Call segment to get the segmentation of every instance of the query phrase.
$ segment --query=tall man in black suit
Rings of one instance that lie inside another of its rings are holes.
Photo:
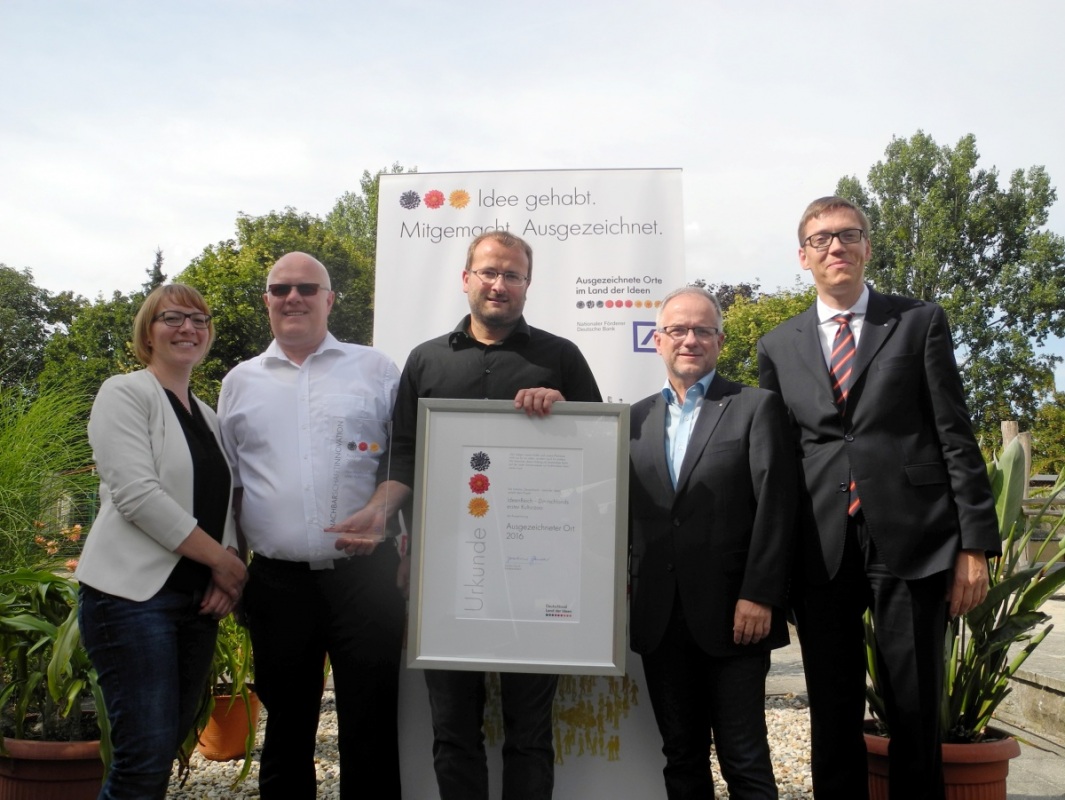
[[[664,744],[666,789],[670,800],[714,797],[708,761],[712,730],[721,769],[733,800],[777,798],[764,714],[764,690],[770,650],[787,644],[786,605],[798,478],[784,407],[777,394],[731,382],[715,373],[723,337],[720,305],[712,295],[694,286],[669,293],[660,307],[654,338],[668,374],[664,389],[632,406],[630,439],[631,597],[630,632],[632,650],[642,654],[649,694]]]
[[[789,411],[804,474],[805,494],[800,499],[800,567],[795,605],[811,710],[813,787],[817,799],[854,800],[867,797],[866,755],[862,735],[865,677],[862,614],[872,608],[891,739],[889,777],[891,798],[943,798],[938,712],[943,678],[943,646],[948,615],[964,614],[982,601],[988,591],[987,555],[999,552],[1000,542],[986,468],[973,435],[945,314],[937,304],[877,292],[864,284],[864,267],[871,255],[868,220],[860,208],[839,197],[825,197],[810,203],[799,224],[799,264],[811,273],[818,292],[815,305],[766,334],[757,345],[761,385],[781,394]]]

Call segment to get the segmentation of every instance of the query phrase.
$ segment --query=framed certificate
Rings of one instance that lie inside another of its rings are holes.
[[[626,620],[629,407],[625,404],[558,402],[547,417],[528,417],[507,401],[422,398],[419,402],[414,497],[408,667],[608,675],[625,674]]]

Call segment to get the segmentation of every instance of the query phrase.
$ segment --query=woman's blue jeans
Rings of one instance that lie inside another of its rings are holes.
[[[217,634],[217,623],[212,617],[199,614],[200,597],[163,588],[149,600],[139,602],[104,593],[83,584],[80,590],[79,621],[82,640],[98,674],[110,721],[114,755],[110,772],[99,796],[100,800],[143,800],[165,797],[176,752],[191,728],[204,695]]]

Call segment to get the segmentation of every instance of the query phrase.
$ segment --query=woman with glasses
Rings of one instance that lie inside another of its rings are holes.
[[[164,798],[175,755],[193,725],[206,689],[219,620],[233,610],[246,579],[245,563],[239,558],[231,507],[231,472],[222,450],[215,413],[192,394],[189,384],[192,369],[203,360],[215,336],[210,313],[201,295],[194,288],[175,284],[158,287],[145,299],[134,320],[133,349],[145,369],[111,377],[100,387],[87,428],[100,481],[100,512],[88,536],[75,574],[80,582],[79,622],[83,641],[97,671],[107,707],[114,753],[110,772],[99,798]]]

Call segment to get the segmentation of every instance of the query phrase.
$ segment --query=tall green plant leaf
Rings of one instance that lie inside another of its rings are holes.
[[[999,523],[1000,537],[1005,540],[1021,516],[1023,499],[1027,483],[1027,476],[1025,470],[1025,455],[1019,438],[1015,438],[1006,447],[993,464],[989,466],[989,476],[995,498],[996,512]]]

